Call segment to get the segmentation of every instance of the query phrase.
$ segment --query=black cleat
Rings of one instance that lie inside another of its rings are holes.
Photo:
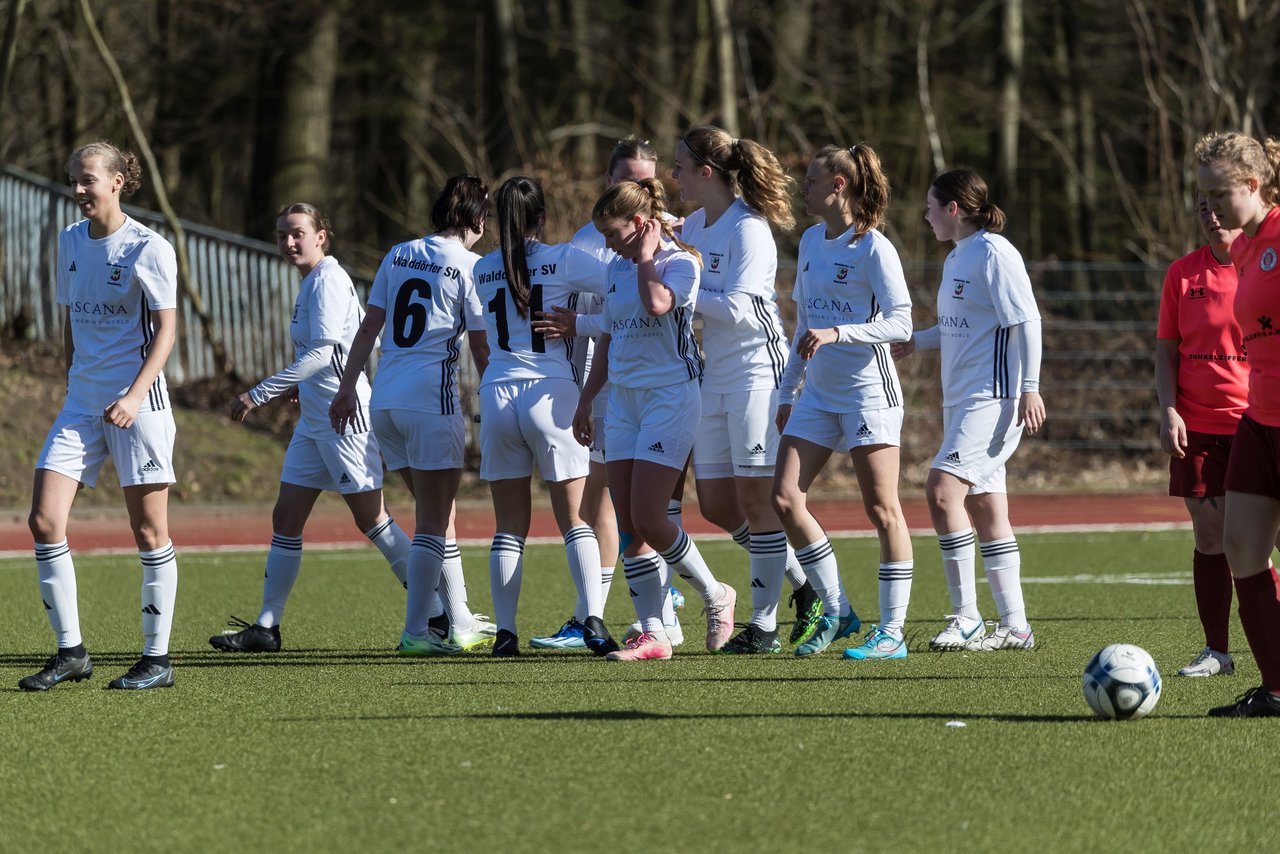
[[[1255,717],[1280,716],[1280,698],[1273,694],[1264,686],[1259,686],[1238,697],[1233,703],[1213,708],[1208,711],[1208,715],[1212,717]]]
[[[817,626],[817,620],[823,613],[822,603],[811,583],[807,579],[803,586],[792,593],[789,603],[795,607],[795,619],[789,640],[792,645],[797,645],[805,642],[813,633]]]
[[[123,675],[109,682],[108,689],[141,690],[155,688],[165,688],[174,686],[173,668],[167,663],[167,656],[162,663],[144,656]]]
[[[519,649],[518,638],[516,634],[507,630],[498,629],[491,653],[491,657],[515,657],[519,655]]]
[[[766,654],[781,653],[781,648],[777,630],[766,631],[752,624],[748,624],[740,633],[726,642],[719,652],[726,654]]]
[[[603,621],[600,617],[589,616],[582,623],[584,641],[588,649],[597,656],[602,657],[611,652],[618,651],[620,647],[610,634]]]
[[[232,652],[278,652],[281,648],[281,639],[279,625],[268,628],[255,624],[251,624],[233,616],[228,622],[229,626],[239,627],[241,631],[210,637],[209,642],[212,647],[221,651]]]
[[[66,654],[65,650],[60,650],[49,659],[41,671],[21,679],[17,684],[21,689],[27,691],[46,691],[65,681],[78,682],[92,678],[93,666],[87,653],[78,656]]]
[[[447,613],[443,613],[437,616],[429,618],[428,623],[428,629],[437,639],[446,641],[449,640],[449,636],[451,624]]]

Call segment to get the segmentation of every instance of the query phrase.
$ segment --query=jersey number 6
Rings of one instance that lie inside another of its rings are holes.
[[[397,294],[393,311],[393,340],[398,347],[404,349],[413,347],[420,339],[426,330],[429,314],[426,304],[414,300],[415,296],[430,304],[432,297],[431,285],[422,279],[415,278],[404,281]]]

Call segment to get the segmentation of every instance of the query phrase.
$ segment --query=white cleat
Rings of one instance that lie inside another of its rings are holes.
[[[1002,625],[997,627],[993,632],[980,640],[974,648],[981,651],[991,651],[1011,649],[1029,650],[1035,647],[1034,633],[1029,625],[1021,630]]]
[[[1209,647],[1205,647],[1192,662],[1178,671],[1178,676],[1191,677],[1206,677],[1218,675],[1231,676],[1235,672],[1233,658],[1227,653],[1221,653]]]
[[[948,621],[946,628],[930,641],[930,649],[937,651],[977,650],[985,637],[984,622],[980,619],[976,620],[953,614],[946,617]]]

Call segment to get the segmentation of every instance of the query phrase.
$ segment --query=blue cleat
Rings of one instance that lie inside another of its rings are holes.
[[[878,626],[873,626],[866,636],[862,646],[846,649],[843,654],[843,658],[855,660],[872,660],[905,659],[909,653],[905,637],[898,637],[888,633]]]
[[[846,638],[852,636],[860,630],[862,625],[861,621],[855,611],[851,609],[847,615],[843,615],[839,618],[838,629],[835,638],[837,640]]]
[[[799,657],[805,657],[815,655],[826,649],[837,637],[840,621],[835,617],[824,615],[819,617],[813,633],[809,639],[795,648],[794,654]]]
[[[543,649],[583,649],[587,647],[584,635],[584,625],[574,617],[570,617],[568,621],[552,636],[535,637],[530,640],[529,645],[534,648]]]

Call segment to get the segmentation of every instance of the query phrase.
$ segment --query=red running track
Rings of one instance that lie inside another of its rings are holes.
[[[1011,519],[1018,530],[1124,527],[1190,527],[1183,502],[1162,494],[1064,495],[1028,494],[1011,496]],[[171,535],[177,547],[266,547],[271,537],[270,506],[197,506],[173,505],[170,514]],[[135,547],[123,509],[74,510],[67,539],[76,551],[130,549]],[[339,498],[325,494],[317,504],[303,536],[308,544],[362,544],[367,542]],[[847,501],[823,501],[811,503],[811,509],[830,532],[872,532],[858,499]],[[494,533],[492,510],[484,501],[459,505],[457,523],[460,540],[488,541]],[[0,552],[29,553],[32,545],[24,510],[15,510],[0,518]],[[559,535],[548,506],[535,507],[530,537],[555,538]],[[904,511],[912,531],[931,532],[931,525],[923,499],[904,502]],[[692,534],[722,534],[698,515],[696,504],[688,502],[684,516],[685,528]],[[411,508],[391,508],[407,530],[412,524]]]

